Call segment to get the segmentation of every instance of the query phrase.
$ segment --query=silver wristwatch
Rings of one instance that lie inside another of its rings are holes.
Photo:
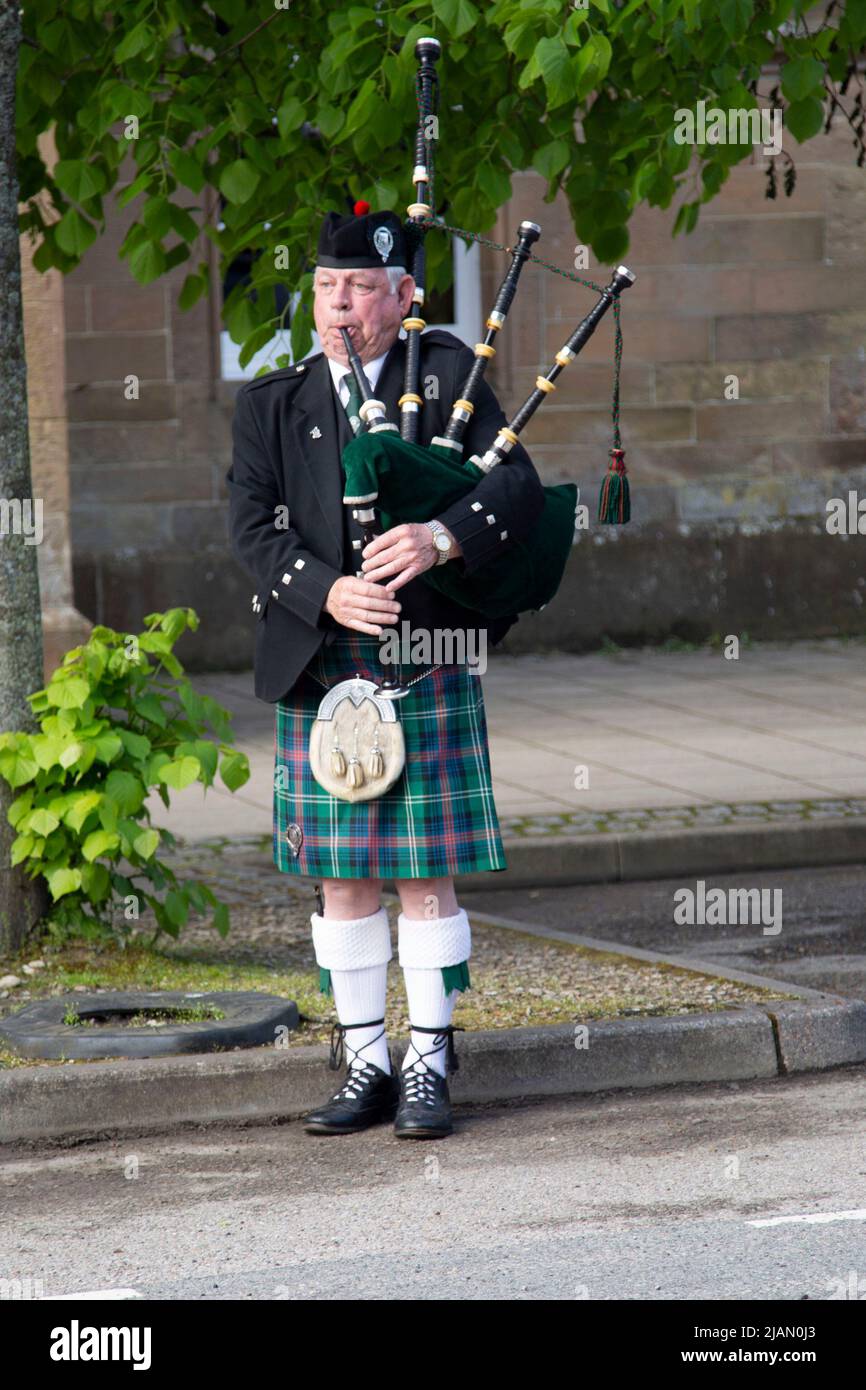
[[[440,522],[434,520],[425,523],[432,532],[435,546],[439,553],[436,564],[441,565],[448,561],[453,545],[453,539]]]

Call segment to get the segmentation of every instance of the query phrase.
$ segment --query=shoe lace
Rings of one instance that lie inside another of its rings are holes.
[[[376,1076],[376,1069],[373,1064],[362,1060],[356,1063],[362,1051],[385,1035],[384,1018],[348,1025],[338,1022],[333,1023],[330,1042],[329,1069],[338,1071],[347,1051],[353,1055],[347,1064],[347,1075],[343,1085],[333,1097],[356,1099],[360,1095],[367,1083]],[[347,1039],[347,1032],[353,1029],[370,1027],[382,1023],[382,1030],[374,1037],[356,1049]]]
[[[451,1025],[430,1028],[416,1026],[410,1022],[410,1029],[414,1032],[434,1033],[433,1046],[427,1051],[419,1053],[414,1063],[402,1072],[404,1091],[407,1101],[435,1106],[437,1098],[437,1086],[436,1079],[438,1075],[423,1059],[440,1051],[447,1041],[446,1068],[446,1075],[459,1070],[459,1063],[454,1045],[453,1033],[457,1031],[466,1031],[462,1027]],[[422,1071],[417,1070],[419,1064],[423,1067]]]

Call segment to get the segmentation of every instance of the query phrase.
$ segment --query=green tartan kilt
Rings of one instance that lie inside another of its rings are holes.
[[[312,777],[308,752],[310,731],[325,689],[308,674],[312,671],[330,686],[357,674],[377,682],[395,670],[379,662],[379,639],[366,634],[347,632],[321,648],[288,696],[276,703],[273,838],[274,862],[280,871],[318,878],[415,878],[446,877],[481,870],[499,871],[507,868],[493,796],[482,682],[463,665],[444,666],[417,684],[396,706],[404,734],[407,764],[392,788],[380,797],[357,803],[346,802],[325,791]],[[287,837],[288,826],[300,827],[303,836],[296,854]],[[403,666],[404,680],[420,673],[419,667]]]

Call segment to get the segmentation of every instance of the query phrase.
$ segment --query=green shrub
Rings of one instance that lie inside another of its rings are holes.
[[[177,843],[169,830],[152,828],[145,800],[153,788],[169,808],[169,792],[200,781],[206,790],[217,773],[231,792],[250,778],[247,756],[232,748],[231,714],[213,699],[195,692],[171,649],[184,631],[198,629],[198,614],[185,607],[145,616],[145,631],[137,635],[119,633],[101,625],[94,628],[87,643],[69,651],[45,688],[27,696],[42,731],[0,733],[0,776],[19,794],[7,812],[17,835],[11,846],[10,864],[22,864],[30,877],[44,876],[53,902],[45,923],[59,940],[71,936],[129,938],[143,902],[152,908],[158,925],[153,941],[163,932],[176,938],[191,912],[208,914],[222,937],[229,931],[229,910],[203,882],[181,880],[157,858],[158,847]],[[218,742],[204,736],[210,726]]]

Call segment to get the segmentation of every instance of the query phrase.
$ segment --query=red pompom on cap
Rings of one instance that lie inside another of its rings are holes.
[[[371,210],[370,204],[364,200],[356,200],[353,210],[355,215],[360,216],[368,214]]]

